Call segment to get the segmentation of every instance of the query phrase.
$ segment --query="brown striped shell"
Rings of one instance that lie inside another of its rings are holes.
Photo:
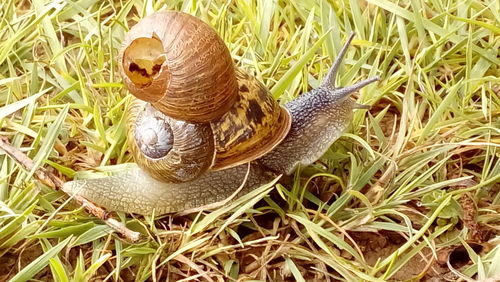
[[[177,119],[195,122],[208,122],[221,117],[232,105],[236,99],[238,91],[238,86],[229,50],[213,28],[199,19],[186,13],[171,11],[155,12],[144,18],[131,28],[124,39],[119,57],[119,67],[125,84],[131,93],[138,98],[151,103],[154,107],[169,116]]]
[[[219,119],[210,123],[213,131],[216,151],[215,161],[211,169],[217,170],[232,167],[254,160],[264,155],[271,150],[282,141],[290,130],[291,122],[291,117],[288,111],[277,103],[269,93],[266,87],[254,77],[240,70],[236,70],[239,86],[238,98],[234,106]]]

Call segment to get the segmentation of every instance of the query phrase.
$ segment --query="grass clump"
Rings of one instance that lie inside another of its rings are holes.
[[[359,92],[358,102],[373,106],[370,111],[356,112],[351,129],[314,165],[304,168],[287,182],[259,189],[221,209],[183,217],[140,218],[119,214],[122,221],[145,236],[140,243],[131,244],[117,237],[110,228],[69,201],[65,194],[51,189],[33,180],[33,171],[24,171],[5,154],[0,154],[0,280],[22,281],[29,279],[68,281],[99,280],[159,280],[168,277],[175,280],[356,280],[378,281],[431,277],[500,279],[500,250],[496,244],[499,230],[500,184],[500,58],[499,5],[497,1],[401,1],[397,3],[381,0],[331,2],[327,1],[175,1],[77,1],[12,0],[0,2],[0,134],[33,159],[38,167],[46,167],[62,177],[93,176],[89,170],[110,171],[131,160],[126,144],[124,112],[129,98],[117,74],[116,55],[125,32],[142,17],[156,10],[175,9],[195,15],[214,26],[227,44],[237,65],[252,72],[284,103],[318,85],[350,32],[355,31],[357,36],[348,52],[339,80],[343,86],[367,77],[380,74],[382,81]],[[461,246],[471,261],[455,265],[456,246]],[[247,205],[252,198],[257,204]]]

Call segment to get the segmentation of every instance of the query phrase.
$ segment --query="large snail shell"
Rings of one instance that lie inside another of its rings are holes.
[[[148,103],[135,99],[130,106],[128,117],[128,137],[130,149],[137,164],[156,179],[176,183],[189,181],[195,179],[212,165],[214,157],[214,146],[213,135],[209,124],[192,123],[176,120],[167,116],[155,109]]]
[[[285,138],[290,129],[291,119],[289,112],[278,104],[259,81],[241,70],[237,70],[238,80],[240,86],[238,98],[231,108],[219,119],[210,123],[192,123],[176,120],[167,116],[155,109],[148,103],[137,99],[133,101],[129,111],[128,135],[131,150],[137,164],[155,178],[169,182],[183,182],[195,179],[208,169],[217,170],[229,168],[252,161],[268,153]]]
[[[155,12],[143,19],[130,29],[124,40],[119,57],[119,66],[124,82],[131,93],[140,99],[151,103],[154,107],[172,118],[194,122],[206,122],[214,120],[220,117],[231,108],[237,97],[238,87],[232,60],[229,50],[213,28],[196,17],[184,13],[172,11]]]
[[[129,115],[129,138],[131,145],[131,150],[138,165],[155,178],[169,182],[183,182],[195,179],[208,169],[219,170],[232,167],[255,160],[269,152],[285,138],[291,126],[291,116],[269,93],[265,86],[254,77],[234,68],[230,54],[223,41],[211,27],[193,16],[177,12],[158,12],[141,20],[126,36],[120,58],[121,71],[126,85],[130,92],[143,101],[135,101]]]

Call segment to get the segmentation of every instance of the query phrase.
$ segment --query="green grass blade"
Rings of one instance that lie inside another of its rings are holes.
[[[69,242],[73,238],[71,237],[66,238],[66,239],[44,252],[45,253],[34,260],[15,275],[10,281],[13,282],[19,282],[26,281],[33,278],[37,273],[49,264],[51,259],[55,256],[59,254],[62,250]]]

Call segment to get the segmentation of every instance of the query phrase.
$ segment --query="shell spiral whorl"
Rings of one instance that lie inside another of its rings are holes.
[[[135,121],[136,125],[135,126],[136,130],[132,132],[134,134],[133,138],[134,138],[141,153],[147,157],[153,159],[159,159],[166,156],[173,146],[174,139],[174,135],[166,117],[157,111],[149,105],[144,105],[144,109],[137,117]]]

